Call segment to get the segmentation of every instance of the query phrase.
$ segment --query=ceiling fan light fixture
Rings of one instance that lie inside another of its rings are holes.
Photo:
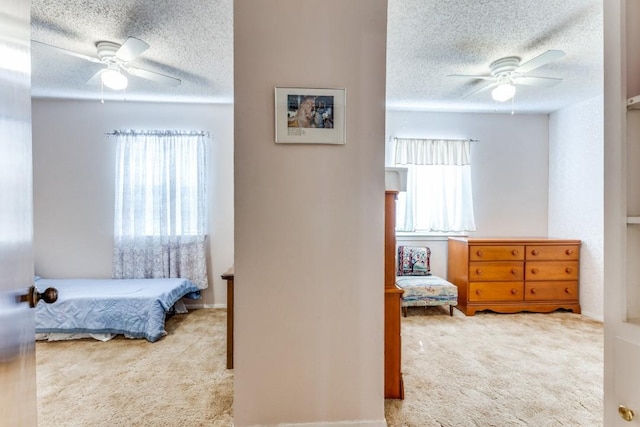
[[[128,84],[128,79],[117,69],[109,68],[101,74],[102,83],[109,88],[115,90],[122,90],[126,88]]]
[[[516,87],[509,83],[502,83],[497,86],[492,90],[491,94],[493,99],[498,102],[504,102],[514,97],[516,91]]]

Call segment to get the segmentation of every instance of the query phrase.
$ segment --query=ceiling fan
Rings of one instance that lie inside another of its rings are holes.
[[[113,42],[105,41],[96,42],[97,57],[90,56],[33,40],[36,43],[56,50],[68,55],[80,58],[95,63],[101,64],[105,67],[96,72],[87,82],[89,84],[95,84],[101,82],[106,86],[115,90],[120,90],[126,88],[128,84],[127,75],[139,77],[165,85],[176,87],[181,84],[181,80],[176,78],[144,69],[133,67],[128,65],[129,62],[136,58],[150,47],[147,43],[139,39],[130,36],[122,45]]]
[[[538,87],[551,87],[561,82],[562,78],[536,76],[527,75],[529,72],[561,58],[566,54],[560,50],[549,50],[521,65],[521,58],[514,56],[505,57],[492,62],[490,65],[490,75],[474,75],[454,74],[448,75],[451,77],[458,77],[488,80],[488,83],[473,91],[464,96],[465,98],[493,88],[492,93],[492,98],[496,101],[503,102],[513,98],[515,94],[517,85],[533,86]]]

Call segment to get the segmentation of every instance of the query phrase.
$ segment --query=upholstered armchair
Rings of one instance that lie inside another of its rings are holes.
[[[453,308],[457,303],[458,291],[457,286],[437,276],[433,276],[430,271],[430,258],[431,252],[428,247],[420,246],[398,246],[396,281],[397,286],[404,291],[401,300],[402,313],[406,318],[408,306],[430,306],[449,305],[449,315],[453,316]]]

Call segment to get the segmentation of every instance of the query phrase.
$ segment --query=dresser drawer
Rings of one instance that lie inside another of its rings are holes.
[[[572,281],[554,281],[552,282],[527,282],[525,285],[525,300],[529,301],[544,300],[578,300],[578,282]]]
[[[526,261],[545,260],[578,260],[579,256],[579,246],[575,245],[558,245],[548,246],[542,245],[538,246],[534,245],[526,245]]]
[[[493,261],[491,262],[469,262],[469,281],[520,281],[524,279],[524,262],[510,261]]]
[[[504,260],[524,260],[525,252],[525,247],[521,245],[511,245],[499,246],[495,245],[479,246],[474,246],[469,247],[469,257],[471,261],[476,261],[483,260],[481,261]]]
[[[524,297],[523,295],[524,283],[522,282],[471,282],[469,290],[470,290],[468,297],[469,301],[477,302],[482,301],[522,301]]]
[[[579,271],[578,261],[550,261],[534,262],[526,261],[526,267],[525,280],[530,280],[534,281],[543,280],[577,280]]]

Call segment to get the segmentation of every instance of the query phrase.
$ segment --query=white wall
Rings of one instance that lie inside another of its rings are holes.
[[[550,157],[549,184],[549,237],[582,239],[580,274],[580,301],[583,314],[594,319],[603,320],[603,284],[604,194],[603,168],[604,160],[603,97],[598,97],[553,113],[550,117],[549,153]]]
[[[234,426],[241,427],[257,425],[319,425],[368,427],[385,426],[383,390],[384,200],[384,149],[386,22],[386,0],[328,0],[321,2],[235,0],[234,5],[235,158],[235,282],[236,288]],[[286,145],[274,143],[274,90],[275,86],[346,88],[347,98],[346,124],[347,145]],[[319,36],[321,43],[308,42]]]
[[[34,189],[34,227],[36,272],[49,277],[109,277],[111,273],[113,190],[113,146],[103,133],[122,128],[184,128],[207,129],[212,132],[211,219],[211,288],[204,293],[203,304],[220,306],[226,305],[226,286],[219,276],[233,261],[233,106],[136,103],[36,100],[33,105]],[[472,145],[474,200],[478,229],[474,236],[543,236],[548,234],[553,237],[579,238],[583,240],[581,283],[581,297],[584,314],[601,320],[602,280],[601,245],[598,241],[597,209],[585,209],[584,202],[595,203],[600,199],[592,197],[594,189],[599,191],[596,157],[598,130],[592,128],[599,125],[597,101],[593,100],[552,114],[549,125],[548,116],[387,111],[386,164],[392,164],[394,145],[388,141],[392,136],[419,137],[477,138],[480,142]],[[432,272],[446,278],[446,240],[430,240],[427,244],[432,250]],[[399,239],[397,244],[420,244],[424,242]],[[581,161],[569,163],[568,154]],[[574,215],[576,206],[580,206],[581,215]],[[551,144],[550,153],[545,142],[548,137]],[[581,197],[582,203],[568,203]],[[523,177],[512,181],[509,176]],[[547,155],[552,159],[549,169]],[[576,186],[569,191],[569,183]]]
[[[386,165],[393,165],[394,146],[391,137],[438,138],[461,139],[470,138],[480,140],[471,147],[473,196],[477,231],[469,234],[473,237],[547,237],[549,156],[548,147],[548,115],[443,113],[404,111],[387,111],[387,126]],[[447,240],[429,240],[424,242],[432,251],[432,273],[443,277],[447,276]],[[408,241],[399,236],[398,243],[420,245],[420,241]]]
[[[211,132],[210,149],[210,239],[209,288],[203,292],[202,304],[222,306],[226,305],[226,285],[219,277],[233,262],[233,110],[231,105],[134,103],[128,102],[65,101],[34,99],[32,104],[34,187],[34,249],[36,274],[51,278],[85,277],[98,278],[111,278],[111,267],[113,235],[115,144],[104,134],[115,129],[184,129],[205,130]]]

